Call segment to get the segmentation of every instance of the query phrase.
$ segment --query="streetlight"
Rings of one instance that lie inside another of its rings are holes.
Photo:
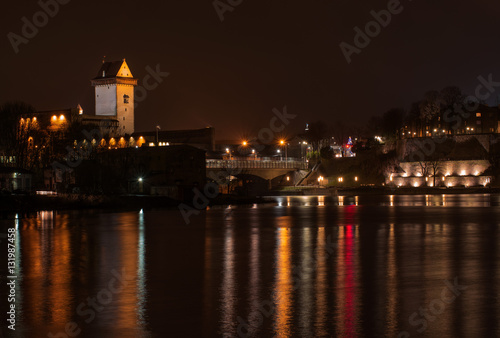
[[[141,177],[138,178],[139,186],[139,193],[141,193],[142,195],[143,191],[143,178]]]
[[[229,148],[226,148],[226,153],[229,154],[229,158],[231,161],[231,153]]]
[[[301,153],[302,161],[306,161],[305,160],[307,156],[307,147],[308,143],[305,141],[301,141],[303,142],[299,142],[301,149]],[[306,147],[306,156],[304,156],[304,152],[303,148],[304,144]]]
[[[156,128],[156,142],[157,146],[159,142],[159,130],[161,129],[160,125],[157,125]]]
[[[247,141],[243,141],[242,144],[243,146],[247,146],[248,142],[247,144]]]
[[[285,140],[280,140],[280,145],[285,147],[285,160],[287,163],[287,146],[288,144],[289,143],[285,142]]]

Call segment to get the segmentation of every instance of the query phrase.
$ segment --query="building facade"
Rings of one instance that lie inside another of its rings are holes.
[[[399,130],[398,136],[401,139],[431,137],[439,137],[449,135],[472,135],[493,133],[496,134],[500,133],[500,107],[492,107],[482,104],[478,104],[474,109],[468,110],[462,107],[460,111],[455,112],[445,111],[441,112],[427,122],[420,119],[414,119],[408,122],[404,127]]]
[[[418,138],[399,140],[397,150],[399,162],[392,172],[388,172],[386,176],[386,184],[401,187],[463,187],[486,186],[493,182],[495,175],[492,164],[496,161],[496,150],[499,139],[492,134],[479,134],[475,135],[464,135],[448,136],[424,140]]]
[[[134,113],[134,90],[138,80],[134,78],[124,58],[122,61],[104,62],[103,63],[97,75],[91,82],[95,89],[95,116],[113,120],[117,120],[119,126],[117,133],[119,135],[131,135],[135,132]]]
[[[143,194],[164,195],[176,199],[182,199],[191,194],[194,187],[203,187],[206,182],[205,150],[185,145],[173,146],[160,146],[117,149],[103,152],[98,155],[96,164],[99,168],[99,174],[91,174],[84,168],[76,167],[76,183],[88,186],[92,184],[84,180],[93,180],[99,177],[99,184],[105,192]]]

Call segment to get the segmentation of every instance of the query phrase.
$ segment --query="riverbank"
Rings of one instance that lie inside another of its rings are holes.
[[[176,209],[183,202],[164,196],[134,195],[91,195],[63,194],[54,196],[32,195],[14,195],[0,196],[0,211],[5,212],[27,212],[45,210],[61,210],[100,209],[123,210],[148,209]],[[208,201],[208,206],[219,205],[238,205],[264,203],[268,203],[270,201],[264,197],[251,197],[227,195],[221,194]],[[190,201],[185,204],[194,204]]]
[[[269,195],[278,196],[334,196],[352,196],[375,195],[430,195],[453,194],[489,194],[500,193],[500,188],[474,187],[452,187],[448,188],[444,187],[389,187],[385,186],[383,187],[362,187],[348,188],[326,187],[309,187],[299,188],[278,190],[270,192]]]
[[[450,188],[440,187],[367,187],[361,187],[357,188],[345,188],[337,189],[337,193],[339,196],[374,195],[431,195],[454,194],[489,194],[500,193],[500,188],[472,187],[468,188],[464,187],[452,187]]]
[[[66,194],[54,196],[28,195],[16,195],[0,196],[0,212],[28,212],[44,210],[64,210],[97,209],[120,210],[153,209],[176,209],[182,202],[163,196],[133,195],[87,195]],[[244,205],[268,203],[272,202],[272,196],[353,196],[376,195],[430,195],[453,194],[493,194],[500,193],[500,188],[486,188],[482,187],[466,188],[420,188],[402,187],[398,188],[388,187],[325,188],[310,187],[305,189],[293,189],[272,191],[262,196],[238,196],[221,194],[212,199],[208,199],[207,206],[224,205]],[[193,206],[193,201],[183,203]]]

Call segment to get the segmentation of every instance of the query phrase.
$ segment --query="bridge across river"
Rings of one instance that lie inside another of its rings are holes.
[[[308,162],[293,159],[285,161],[286,160],[249,160],[233,159],[229,160],[211,159],[206,159],[206,165],[207,173],[210,171],[225,171],[229,174],[234,176],[245,175],[252,175],[260,177],[267,180],[271,180],[280,176],[300,171],[307,170],[308,166]]]

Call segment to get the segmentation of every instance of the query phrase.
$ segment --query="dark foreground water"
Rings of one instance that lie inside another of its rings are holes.
[[[273,204],[233,208],[215,208],[190,217],[190,224],[186,224],[178,210],[164,211],[106,212],[100,211],[40,212],[27,218],[13,215],[1,221],[2,237],[1,321],[4,335],[20,337],[244,337],[248,336],[343,337],[500,337],[500,197],[495,195],[440,195],[436,196],[390,196],[338,198],[316,197],[277,197]],[[7,239],[8,227],[15,227],[15,303],[8,302]],[[7,313],[10,304],[15,304],[16,314],[15,333],[7,328]]]

